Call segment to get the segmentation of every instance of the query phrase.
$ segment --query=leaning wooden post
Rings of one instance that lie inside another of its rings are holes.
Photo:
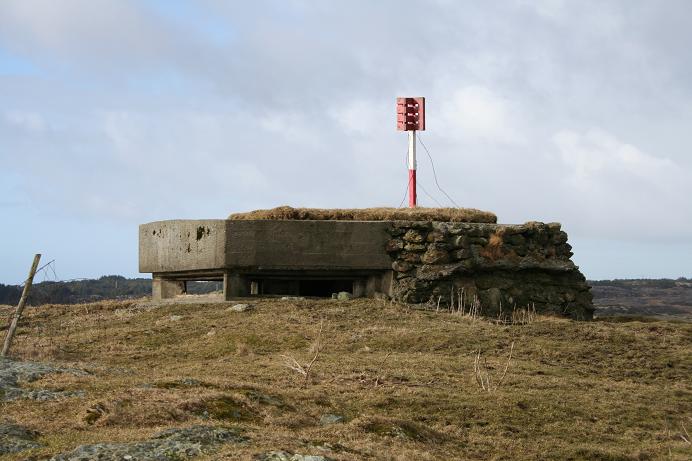
[[[0,356],[6,357],[10,348],[18,323],[24,309],[34,278],[42,254],[36,254],[33,261],[29,275],[25,283],[21,297],[14,316],[8,330]]]

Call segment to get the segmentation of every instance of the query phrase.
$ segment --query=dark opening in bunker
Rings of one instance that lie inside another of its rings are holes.
[[[266,279],[253,279],[251,282],[251,295],[282,295],[316,297],[331,297],[333,293],[344,292],[353,293],[354,287],[354,280],[341,278],[337,279],[275,279],[270,278]]]

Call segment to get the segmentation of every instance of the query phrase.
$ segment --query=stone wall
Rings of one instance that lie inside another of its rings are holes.
[[[479,301],[483,315],[496,315],[501,310],[511,312],[513,308],[535,308],[537,312],[553,313],[578,319],[591,319],[593,314],[592,297],[585,278],[571,260],[571,247],[567,242],[567,235],[558,223],[545,223],[531,222],[520,225],[506,225],[496,224],[396,221],[388,227],[389,240],[385,247],[391,258],[394,275],[392,293],[395,298],[410,303],[439,302],[442,307],[453,303],[458,306],[459,296],[463,293],[464,305]]]

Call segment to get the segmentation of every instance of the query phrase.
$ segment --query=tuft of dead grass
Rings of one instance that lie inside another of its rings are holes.
[[[233,220],[325,220],[348,221],[431,221],[454,222],[497,223],[497,217],[494,213],[470,208],[428,208],[422,207],[412,208],[392,208],[384,207],[353,209],[328,209],[306,208],[295,208],[288,206],[282,206],[270,209],[231,214],[228,219]]]
[[[491,235],[490,236],[488,243],[481,251],[480,254],[484,257],[493,261],[500,259],[503,255],[502,246],[504,242],[504,229],[500,228]]]

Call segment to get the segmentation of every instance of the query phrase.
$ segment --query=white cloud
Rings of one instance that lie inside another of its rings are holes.
[[[516,0],[517,5],[531,9],[541,16],[553,20],[562,19],[564,15],[566,7],[566,0]]]
[[[569,130],[560,131],[554,135],[553,140],[558,150],[561,159],[565,165],[569,167],[573,184],[581,188],[587,188],[595,182],[600,181],[610,181],[614,177],[625,176],[664,187],[669,184],[671,179],[678,176],[680,169],[673,161],[667,158],[654,156],[643,152],[633,145],[622,142],[612,135],[602,130],[596,129],[591,129],[582,134]]]
[[[570,213],[580,232],[593,238],[611,238],[630,239],[651,238],[667,236],[677,238],[692,234],[692,212],[688,203],[688,197],[692,196],[691,172],[683,166],[666,157],[660,157],[644,152],[636,146],[622,141],[612,134],[600,129],[590,129],[582,133],[572,130],[562,130],[553,136],[556,155],[563,165],[562,173],[567,187],[560,193],[570,208]]]
[[[178,217],[222,217],[230,211],[282,204],[333,206],[398,205],[406,185],[405,136],[395,130],[394,97],[419,94],[427,97],[427,131],[422,137],[432,152],[441,184],[462,205],[495,210],[502,220],[560,219],[572,234],[654,242],[692,235],[691,187],[692,65],[687,43],[692,43],[691,2],[634,2],[628,1],[434,2],[354,0],[348,3],[251,1],[247,2],[189,1],[181,11],[178,3],[125,0],[0,0],[0,60],[5,50],[16,62],[0,62],[0,183],[14,182],[1,200],[25,203],[42,213],[99,222],[118,219],[132,226],[143,220]],[[419,150],[419,181],[440,200],[425,151]],[[12,74],[19,61],[32,65],[31,75]],[[414,11],[418,27],[408,35],[402,27]],[[227,40],[208,40],[220,30]]]
[[[377,103],[370,100],[356,100],[333,106],[329,111],[330,115],[346,133],[362,135],[371,135],[375,133],[379,133],[383,127],[389,122],[389,128],[394,129],[395,125],[394,110],[394,101],[388,101],[389,111],[381,102]]]
[[[524,140],[518,126],[518,115],[509,101],[487,87],[474,85],[465,87],[454,91],[442,103],[440,111],[441,119],[438,123],[442,130],[453,137],[475,139],[487,141],[494,143],[517,143]]]

